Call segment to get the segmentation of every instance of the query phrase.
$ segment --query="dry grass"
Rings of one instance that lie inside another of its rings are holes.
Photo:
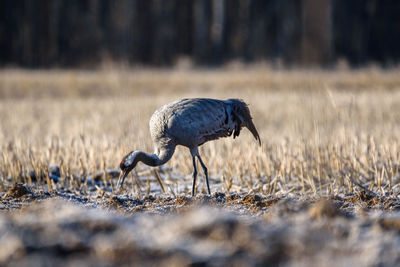
[[[133,149],[153,151],[148,128],[149,118],[156,108],[173,100],[186,97],[241,98],[248,102],[263,143],[259,148],[248,131],[243,131],[238,140],[226,139],[208,143],[201,147],[201,152],[211,175],[212,191],[269,194],[304,194],[327,195],[369,190],[378,194],[399,196],[400,190],[399,140],[400,126],[400,74],[398,70],[324,71],[275,71],[265,68],[251,68],[235,70],[142,70],[108,69],[96,71],[39,71],[3,70],[0,74],[0,150],[0,190],[4,192],[10,184],[17,182],[32,183],[47,191],[69,189],[81,194],[87,194],[87,180],[81,179],[102,170],[118,167],[119,162],[123,155]],[[190,192],[192,166],[188,150],[180,146],[172,159],[160,173],[167,192],[172,195]],[[141,163],[133,174],[138,180],[128,179],[135,186],[125,186],[129,193],[143,194],[162,189],[156,174]],[[51,185],[46,170],[50,163],[61,166],[61,182]],[[44,179],[34,183],[27,173],[28,169],[43,174]],[[204,192],[204,179],[200,178],[198,188]],[[104,182],[113,178],[106,176]]]

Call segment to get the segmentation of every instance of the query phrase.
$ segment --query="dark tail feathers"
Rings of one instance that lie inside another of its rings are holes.
[[[255,139],[259,141],[259,145],[261,146],[261,140],[259,135],[254,124],[253,123],[251,115],[248,106],[243,100],[237,99],[228,99],[232,106],[232,110],[237,117],[239,117],[243,118],[244,122],[241,122],[241,124],[238,128],[234,134],[234,137],[238,136],[240,132],[240,128],[243,126],[247,127],[253,135]]]

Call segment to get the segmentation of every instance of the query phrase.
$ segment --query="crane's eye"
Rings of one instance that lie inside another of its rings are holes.
[[[120,165],[120,169],[123,170],[124,170],[128,167],[125,165],[125,161],[123,161],[125,160],[121,161]]]
[[[127,168],[126,163],[125,159],[124,161],[123,159],[120,164],[120,167],[123,171],[123,169]]]

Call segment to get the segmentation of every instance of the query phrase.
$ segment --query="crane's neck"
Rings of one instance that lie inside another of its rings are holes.
[[[156,150],[155,154],[151,154],[138,150],[133,152],[129,158],[128,160],[132,162],[134,167],[138,162],[142,162],[145,164],[149,166],[159,166],[165,164],[172,156],[174,152],[175,148],[174,146],[170,147]]]

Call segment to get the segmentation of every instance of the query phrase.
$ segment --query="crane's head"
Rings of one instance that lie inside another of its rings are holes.
[[[121,161],[120,166],[121,172],[118,181],[118,188],[122,188],[124,181],[126,177],[135,167],[137,163],[136,159],[135,161],[136,156],[135,151],[130,151],[126,156],[125,155]]]

